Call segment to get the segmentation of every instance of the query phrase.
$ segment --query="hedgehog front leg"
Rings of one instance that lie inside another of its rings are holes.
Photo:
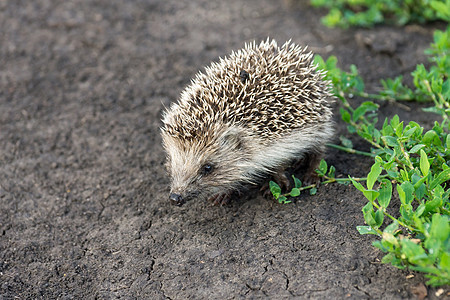
[[[224,206],[230,203],[231,201],[231,197],[232,193],[230,192],[226,192],[224,193],[220,193],[216,194],[209,198],[209,201],[215,206]]]
[[[292,187],[291,181],[290,181],[285,169],[283,169],[285,168],[281,169],[276,173],[275,173],[273,177],[274,181],[278,183],[282,189],[290,190]]]
[[[320,182],[321,180],[316,171],[319,168],[320,162],[323,156],[323,151],[312,151],[306,154],[306,165],[307,167],[306,172],[303,179],[303,185],[306,186],[315,184],[317,186]]]
[[[280,168],[276,173],[272,175],[272,180],[278,184],[282,190],[289,191],[293,187],[291,181],[290,181],[285,168]],[[260,193],[261,192],[263,197],[267,199],[271,199],[273,197],[269,186],[269,181],[268,181],[262,185],[260,189]]]

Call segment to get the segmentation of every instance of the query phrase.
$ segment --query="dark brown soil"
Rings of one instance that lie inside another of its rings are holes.
[[[351,299],[410,299],[426,279],[420,274],[380,264],[381,253],[370,245],[375,237],[359,235],[354,227],[364,224],[361,209],[365,203],[363,196],[350,186],[332,185],[322,187],[316,196],[301,195],[294,204],[281,205],[252,193],[226,207],[215,207],[203,202],[191,202],[180,208],[170,205],[168,199],[168,178],[163,167],[164,157],[159,130],[162,109],[176,99],[183,88],[201,67],[254,39],[276,38],[280,43],[290,39],[324,56],[336,55],[342,66],[357,65],[371,90],[377,89],[380,78],[410,73],[418,62],[427,62],[423,52],[432,39],[433,26],[382,27],[345,30],[326,28],[318,21],[323,11],[310,8],[305,1],[248,0],[244,1],[174,0],[98,1],[0,0],[0,299],[188,299],[282,298]],[[341,174],[366,175],[371,160],[330,149],[326,158]],[[435,116],[422,114],[416,104],[407,112],[399,104],[382,104],[382,114],[400,113],[404,119],[430,120]],[[344,126],[336,117],[339,134],[346,134]],[[436,289],[428,288],[429,298],[435,298]],[[366,147],[359,139],[354,139],[359,146]]]

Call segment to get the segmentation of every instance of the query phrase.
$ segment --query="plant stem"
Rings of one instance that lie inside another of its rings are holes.
[[[374,201],[372,202],[371,202],[373,206],[377,208],[378,209],[382,209],[383,214],[391,219],[391,220],[396,221],[402,226],[408,229],[412,232],[417,231],[414,228],[400,221],[388,213],[383,209]]]
[[[326,179],[326,180],[318,184],[324,184],[338,182],[350,182],[352,181],[348,178],[340,178],[330,177],[325,175],[320,177]],[[314,188],[318,186],[317,184],[310,184],[312,185],[305,186],[298,188],[301,191],[310,189]],[[356,181],[366,181],[367,179],[367,177],[355,178],[351,177]],[[380,175],[379,178],[384,178],[388,177],[388,174],[383,174],[385,175]],[[283,196],[288,197],[290,196],[290,193],[286,193],[279,196]]]
[[[356,154],[373,157],[377,156],[376,155],[372,153],[358,150],[355,149],[342,146],[333,144],[327,144],[327,146],[341,150],[347,152],[347,153]]]
[[[409,154],[405,151],[404,146],[402,142],[399,142],[400,148],[401,151],[405,158],[408,163],[409,168],[412,170],[414,169],[414,167],[410,159]]]

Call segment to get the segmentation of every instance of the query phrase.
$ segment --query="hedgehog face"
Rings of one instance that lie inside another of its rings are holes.
[[[168,155],[167,164],[167,168],[171,177],[171,189],[169,198],[173,204],[180,206],[186,202],[194,198],[203,199],[208,199],[220,194],[229,192],[235,188],[241,178],[245,168],[242,167],[249,153],[245,153],[245,139],[242,135],[240,130],[233,128],[229,128],[215,133],[215,137],[208,141],[195,139],[183,140],[163,133],[163,142]]]

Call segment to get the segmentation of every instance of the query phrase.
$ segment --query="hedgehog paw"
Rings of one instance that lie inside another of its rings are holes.
[[[311,172],[308,172],[303,178],[303,186],[315,185],[316,188],[318,188],[320,184],[321,180],[321,179],[315,171]]]
[[[286,170],[282,170],[273,175],[273,180],[279,185],[282,190],[289,190],[292,188],[292,184],[287,175],[285,171]],[[266,184],[263,184],[260,190],[261,191],[264,198],[269,199],[273,198],[273,196],[270,190],[269,183],[268,181]]]
[[[283,189],[281,190],[290,190],[292,187],[291,181],[290,181],[288,176],[285,170],[282,170],[275,174],[273,178],[276,183]]]
[[[228,193],[219,193],[209,198],[209,201],[215,206],[223,206],[228,205],[231,201],[231,194],[227,192]]]
[[[303,182],[305,186],[311,185],[315,185],[317,189],[321,181],[321,179],[318,175],[316,171],[319,167],[321,159],[323,156],[323,151],[319,151],[317,152],[312,152],[307,154],[307,160],[308,158],[307,164],[308,166],[305,174],[303,178]]]
[[[266,199],[272,199],[273,197],[273,196],[271,192],[269,187],[269,183],[268,182],[264,184],[263,184],[260,189],[259,191],[261,192],[262,196]]]

